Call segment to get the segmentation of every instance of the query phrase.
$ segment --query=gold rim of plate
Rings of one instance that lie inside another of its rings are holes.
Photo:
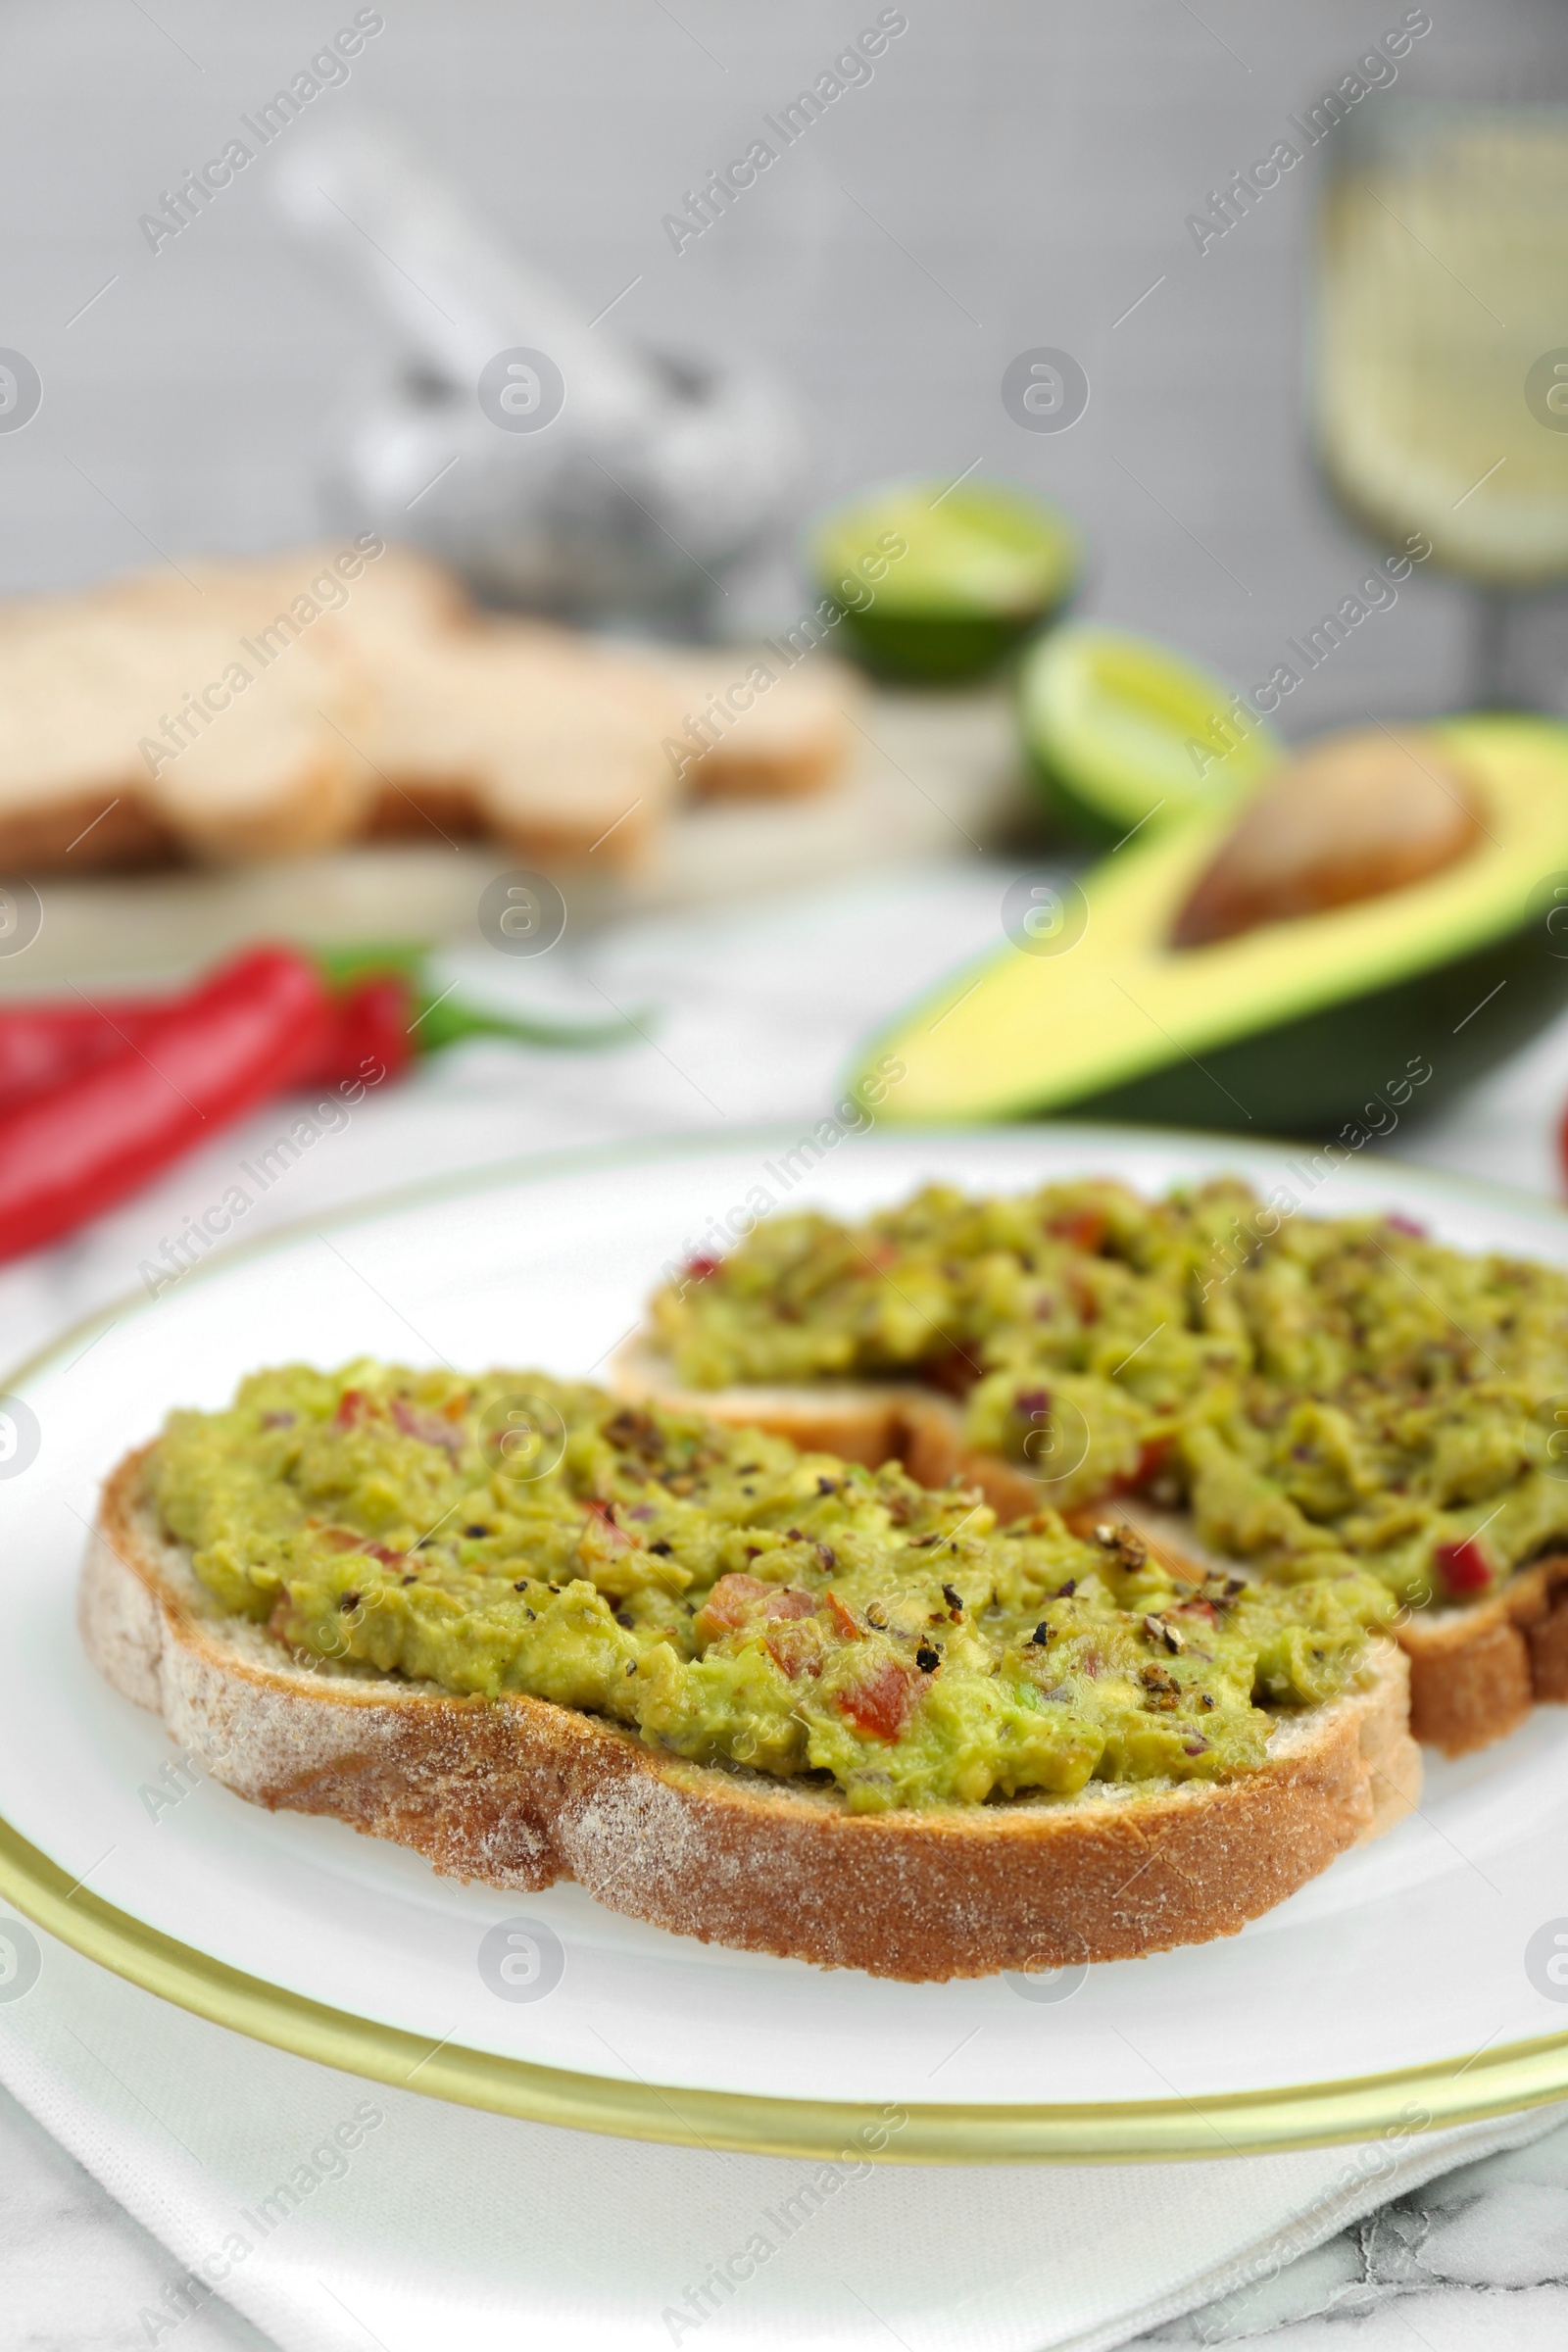
[[[0,1817],[0,1899],[85,1957],[171,2003],[291,2054],[395,2086],[524,2120],[647,2141],[801,2158],[863,2157],[858,2134],[867,2104],[710,2090],[585,2074],[454,2045],[315,2001],[221,1963],[92,1894]],[[906,2123],[873,2161],[912,2164],[1150,2161],[1250,2155],[1447,2127],[1549,2103],[1568,2095],[1568,2032],[1377,2075],[1208,2096],[1054,2105],[909,2104]],[[710,1133],[532,1156],[400,1189],[319,1217],[288,1223],[193,1270],[182,1281],[200,1282],[323,1230],[368,1223],[445,1199],[580,1172],[756,1147],[766,1152],[790,1140],[790,1130],[766,1127],[715,1140]],[[1383,1160],[1394,1182],[1550,1218],[1557,1204],[1517,1190]],[[9,1394],[110,1326],[156,1303],[134,1293],[76,1324],[3,1377]],[[1181,1130],[1085,1128],[1085,1143],[1214,1146],[1215,1139]],[[959,1150],[998,1131],[908,1130],[895,1140]]]

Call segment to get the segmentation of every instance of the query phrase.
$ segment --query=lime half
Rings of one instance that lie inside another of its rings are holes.
[[[1281,740],[1240,694],[1217,675],[1152,639],[1090,624],[1065,625],[1029,651],[1019,677],[1020,722],[1034,776],[1051,814],[1064,829],[1093,844],[1112,843],[1146,821],[1165,821],[1218,806],[1250,790],[1284,756]]]
[[[954,484],[935,477],[889,485],[830,513],[810,532],[808,561],[816,584],[842,620],[847,649],[877,674],[922,682],[958,682],[983,676],[1064,602],[1075,584],[1082,560],[1078,528],[1062,511],[1014,485],[977,481]]]

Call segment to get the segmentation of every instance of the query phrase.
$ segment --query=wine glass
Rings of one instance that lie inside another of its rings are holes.
[[[1396,552],[1416,533],[1429,540],[1434,564],[1470,582],[1478,593],[1475,701],[1492,706],[1507,699],[1509,619],[1522,599],[1568,580],[1568,108],[1426,101],[1396,96],[1342,125],[1318,219],[1313,428],[1320,463],[1336,497],[1360,527]]]

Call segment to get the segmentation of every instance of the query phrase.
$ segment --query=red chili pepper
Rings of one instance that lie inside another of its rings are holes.
[[[403,1075],[416,1055],[411,1030],[415,995],[406,979],[395,973],[359,982],[334,1004],[331,1018],[316,1060],[300,1074],[297,1084],[308,1089],[362,1083],[376,1084]]]
[[[490,1013],[445,994],[431,999],[418,978],[418,955],[387,948],[327,955],[318,959],[326,979],[338,989],[336,1024],[315,1059],[292,1082],[310,1088],[365,1081],[373,1084],[402,1075],[416,1058],[475,1035],[497,1035],[543,1048],[586,1049],[630,1041],[637,1025],[624,1018],[606,1023],[574,1024]],[[107,1061],[127,1044],[140,1044],[145,1029],[186,1001],[191,991],[164,995],[48,1000],[0,1005],[0,1115]]]
[[[186,996],[149,1014],[136,1036],[80,1075],[0,1115],[0,1257],[11,1257],[54,1240],[119,1202],[183,1153],[269,1097],[287,1089],[320,1053],[332,1019],[332,1002],[315,964],[291,950],[265,947],[234,959]]]
[[[166,1008],[166,999],[117,999],[111,1012],[82,998],[73,1000],[26,1003],[0,1010],[0,1107],[7,1107],[44,1092],[109,1057],[140,1030],[147,1018]]]

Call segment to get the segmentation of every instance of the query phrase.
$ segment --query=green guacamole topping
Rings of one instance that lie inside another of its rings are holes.
[[[894,1376],[925,1380],[963,1396],[967,1443],[1036,1468],[1044,1497],[1065,1510],[1120,1491],[1189,1507],[1203,1544],[1284,1580],[1366,1568],[1404,1605],[1471,1597],[1568,1537],[1568,1275],[1499,1255],[1462,1255],[1398,1219],[1311,1219],[1226,1179],[1151,1202],[1111,1180],[1049,1186],[1024,1198],[977,1200],[937,1185],[857,1226],[808,1212],[768,1219],[723,1261],[700,1259],[654,1300],[655,1326],[687,1386]]]
[[[149,1484],[168,1534],[191,1546],[197,1575],[223,1610],[259,1620],[291,1650],[339,1672],[416,1677],[480,1700],[521,1691],[613,1719],[677,1756],[778,1775],[830,1775],[856,1812],[1077,1791],[1090,1783],[1225,1779],[1260,1765],[1281,1711],[1331,1700],[1364,1670],[1366,1632],[1394,1614],[1383,1586],[1351,1570],[1287,1588],[1218,1577],[1199,1588],[1172,1580],[1125,1530],[1075,1538],[1052,1509],[1004,1532],[973,1490],[923,1491],[895,1464],[872,1472],[753,1431],[722,1429],[694,1414],[629,1407],[593,1389],[507,1371],[472,1378],[360,1361],[330,1375],[297,1365],[253,1375],[226,1411],[173,1413],[149,1459]]]

